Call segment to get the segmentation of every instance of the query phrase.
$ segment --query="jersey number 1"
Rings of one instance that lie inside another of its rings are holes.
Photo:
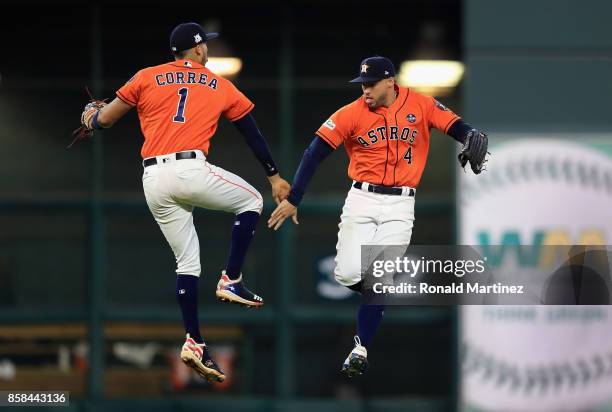
[[[182,88],[177,91],[180,97],[180,99],[178,105],[176,114],[173,118],[173,121],[176,122],[184,123],[185,121],[184,113],[186,100],[187,100],[188,90],[188,88]]]

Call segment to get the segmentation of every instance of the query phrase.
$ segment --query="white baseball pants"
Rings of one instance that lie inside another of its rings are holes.
[[[145,197],[150,210],[174,253],[177,263],[176,273],[200,276],[201,270],[199,243],[193,220],[192,212],[195,207],[231,212],[237,214],[249,211],[261,213],[263,202],[261,194],[243,179],[234,174],[207,162],[203,152],[194,150],[198,156],[194,159],[186,159],[176,160],[175,153],[156,157],[158,164],[145,167],[142,180]]]
[[[345,201],[339,225],[335,272],[335,279],[344,286],[351,286],[362,280],[361,259],[361,245],[409,245],[414,221],[414,212],[415,196],[406,196],[408,189],[404,195],[386,195],[369,192],[351,186]],[[363,183],[363,188],[367,190],[367,183]],[[368,261],[368,265],[372,263]]]

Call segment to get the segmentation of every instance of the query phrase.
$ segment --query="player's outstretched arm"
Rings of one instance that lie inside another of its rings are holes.
[[[83,140],[92,137],[95,129],[97,130],[110,127],[117,120],[130,110],[131,106],[116,98],[114,101],[108,104],[103,100],[94,99],[90,94],[91,101],[85,106],[81,114],[81,126],[73,132],[74,139],[67,147],[67,149],[71,148],[73,144],[79,140]]]
[[[290,186],[288,182],[280,177],[279,173],[266,140],[258,127],[252,114],[248,113],[247,115],[233,122],[235,126],[245,139],[250,148],[263,167],[272,187],[272,196],[277,205],[286,198],[290,190]]]
[[[97,114],[94,118],[99,128],[109,128],[127,113],[133,106],[130,105],[118,98],[115,98],[112,102],[100,109]]]
[[[268,227],[276,230],[282,226],[284,220],[291,216],[295,224],[298,224],[297,215],[297,208],[302,199],[307,186],[320,162],[326,158],[334,149],[322,139],[316,136],[309,146],[305,151],[293,181],[293,186],[286,200],[283,200],[273,212],[268,222]]]
[[[244,138],[246,142],[264,169],[266,174],[268,177],[276,175],[279,173],[266,140],[258,127],[252,114],[248,112],[248,114],[233,122],[234,125]]]

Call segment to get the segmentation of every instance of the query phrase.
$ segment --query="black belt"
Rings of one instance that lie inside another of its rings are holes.
[[[368,184],[367,191],[380,194],[391,195],[402,195],[403,191],[402,187],[391,187]],[[363,183],[361,182],[355,182],[352,186],[357,189],[362,189]],[[410,188],[408,196],[414,196],[415,192],[413,188]]]
[[[175,154],[177,160],[189,159],[193,159],[197,158],[197,156],[196,152],[192,151],[189,151],[185,152],[179,152]],[[146,167],[154,165],[158,164],[157,159],[158,158],[153,157],[152,158],[148,158],[143,160],[143,166]]]

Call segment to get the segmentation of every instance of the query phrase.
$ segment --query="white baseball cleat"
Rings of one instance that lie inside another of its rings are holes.
[[[343,364],[342,368],[342,372],[346,374],[348,377],[352,377],[363,374],[368,367],[367,354],[367,349],[363,346],[361,344],[359,337],[355,336],[354,338],[355,342],[355,346],[349,354]]]

